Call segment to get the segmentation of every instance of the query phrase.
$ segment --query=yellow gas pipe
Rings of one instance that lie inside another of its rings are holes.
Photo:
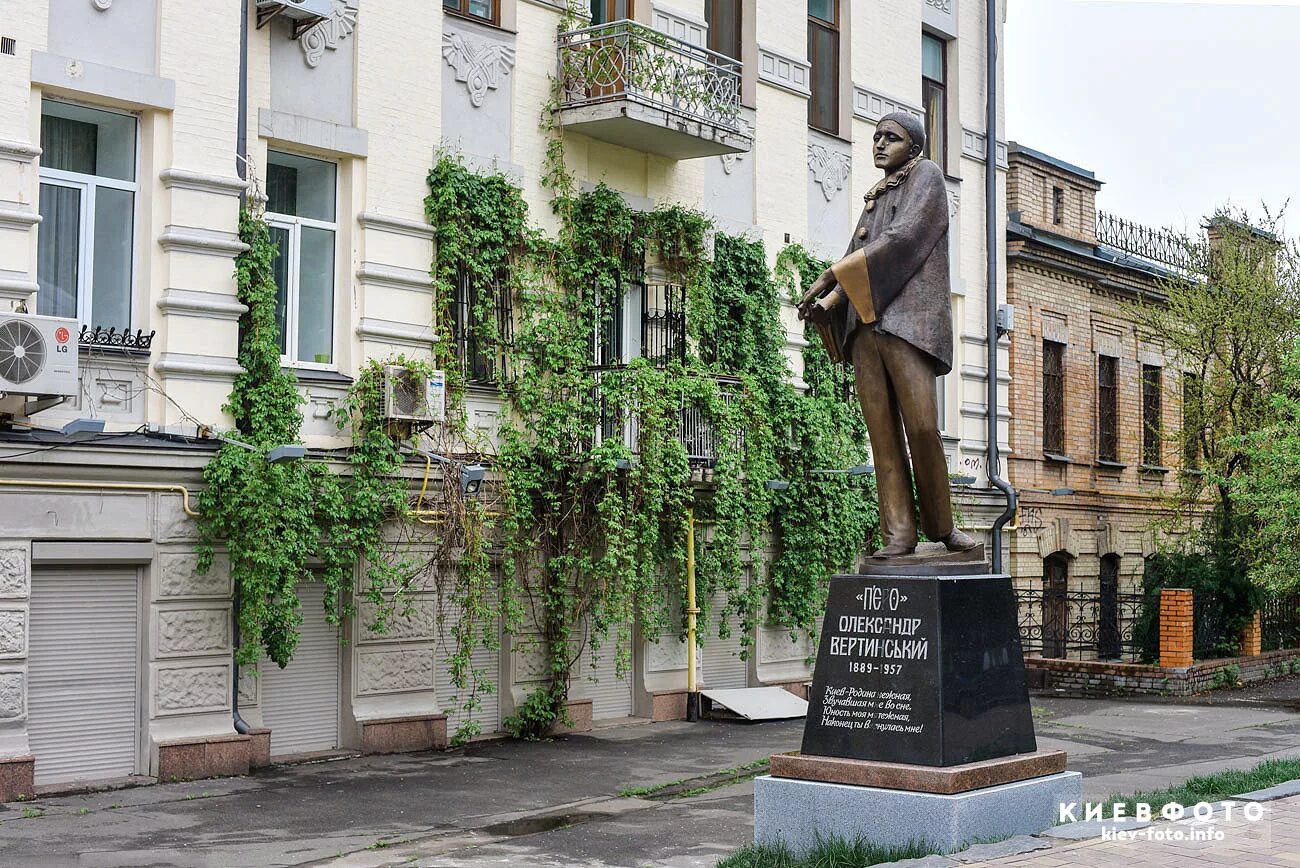
[[[695,547],[694,536],[695,522],[693,508],[688,508],[687,513],[686,567],[687,575],[687,720],[693,722],[699,720],[699,695],[696,677],[696,634],[698,609],[696,603]]]

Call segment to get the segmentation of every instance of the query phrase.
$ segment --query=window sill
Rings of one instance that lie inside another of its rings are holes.
[[[496,22],[476,16],[470,15],[443,7],[443,11],[445,16],[464,21],[473,23],[496,31],[512,35],[517,35],[517,31],[505,28]]]
[[[1067,464],[1071,463],[1071,459],[1067,456],[1063,454],[1044,452],[1043,457],[1045,461],[1055,463]]]
[[[1096,467],[1106,470],[1118,472],[1126,469],[1128,465],[1122,462],[1100,459],[1095,460]]]
[[[1179,471],[1180,475],[1192,477],[1202,478],[1206,475],[1204,470],[1192,468],[1190,469],[1184,468]]]
[[[347,375],[334,371],[311,368],[301,368],[290,366],[282,366],[282,372],[293,374],[298,383],[314,385],[324,385],[349,386],[353,384],[354,379]]]
[[[1172,468],[1160,465],[1154,465],[1142,464],[1139,469],[1142,474],[1156,474],[1163,475],[1170,472]]]
[[[852,140],[837,132],[824,129],[808,123],[808,130],[827,136],[847,145],[853,145]]]

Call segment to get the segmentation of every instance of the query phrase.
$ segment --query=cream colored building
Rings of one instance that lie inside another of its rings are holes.
[[[21,791],[34,762],[35,782],[237,771],[267,745],[232,729],[231,586],[221,569],[197,576],[190,494],[215,443],[196,439],[200,426],[230,427],[222,408],[237,372],[238,304],[233,274],[244,161],[264,194],[283,257],[285,364],[298,373],[309,446],[341,446],[328,414],[364,359],[430,353],[433,331],[429,270],[437,239],[422,215],[427,175],[439,148],[516,179],[543,229],[555,230],[540,174],[548,133],[538,121],[552,93],[563,4],[539,0],[461,0],[408,4],[355,0],[248,0],[247,5],[149,0],[35,0],[7,4],[0,38],[0,321],[12,310],[69,317],[83,325],[78,388],[58,404],[11,391],[0,402],[0,797]],[[629,19],[675,38],[650,41],[684,67],[738,70],[739,111],[721,117],[629,94],[593,106],[569,99],[559,108],[568,163],[582,183],[607,182],[637,208],[674,201],[707,212],[726,231],[764,239],[770,256],[792,241],[830,258],[842,250],[867,190],[879,179],[869,155],[875,120],[900,108],[925,117],[943,141],[934,154],[950,179],[956,364],[942,391],[942,421],[953,474],[976,478],[962,498],[965,524],[984,530],[1002,507],[985,474],[985,4],[971,0],[714,0],[596,0],[597,20]],[[240,679],[240,708],[250,724],[270,729],[271,753],[426,746],[445,738],[443,711],[451,706],[431,591],[408,627],[377,640],[348,624],[346,646],[322,625],[307,623],[298,657],[288,669]],[[657,696],[682,693],[685,651],[671,642],[639,646],[629,680],[590,665],[574,679],[575,695],[592,699],[595,717],[652,716]],[[760,631],[752,661],[739,660],[736,645],[706,644],[701,677],[713,687],[802,682],[808,649],[774,629]],[[488,732],[523,694],[528,677],[507,644],[478,661],[506,686],[478,712]],[[470,424],[490,434],[501,401],[485,391],[470,398]],[[104,421],[106,435],[64,435],[62,425],[85,417]],[[796,364],[803,331],[787,307],[788,348]],[[999,173],[998,226],[1006,211]]]

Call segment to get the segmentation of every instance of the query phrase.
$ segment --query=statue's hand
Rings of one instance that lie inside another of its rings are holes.
[[[835,285],[836,280],[832,271],[828,268],[815,280],[804,294],[798,305],[799,314],[801,319],[812,319],[819,322],[824,320],[814,319],[814,308],[818,302],[826,296]]]
[[[816,324],[823,324],[831,321],[839,308],[844,304],[845,296],[843,290],[837,287],[836,289],[816,300],[809,308],[807,318]]]

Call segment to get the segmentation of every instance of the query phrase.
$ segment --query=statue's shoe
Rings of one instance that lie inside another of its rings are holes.
[[[954,527],[954,529],[946,536],[938,541],[942,542],[948,551],[955,552],[967,551],[972,549],[979,545],[979,541],[966,532]]]

